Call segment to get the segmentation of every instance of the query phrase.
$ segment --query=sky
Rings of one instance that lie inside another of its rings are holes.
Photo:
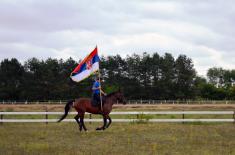
[[[172,54],[176,59],[180,54],[184,54],[192,59],[198,75],[205,76],[208,69],[214,67],[222,67],[225,69],[235,69],[235,2],[234,0],[19,0],[0,0],[0,61],[7,58],[17,58],[21,63],[33,57],[41,59],[54,58],[61,58],[65,60],[71,57],[75,60],[82,59],[98,45],[99,54],[104,56],[120,54],[123,58],[134,53],[141,55],[144,51],[150,54],[157,52],[162,55],[167,52]]]

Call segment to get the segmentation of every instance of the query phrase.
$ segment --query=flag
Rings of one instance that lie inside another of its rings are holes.
[[[78,82],[79,82],[85,79],[91,75],[93,73],[99,70],[99,63],[100,59],[99,59],[97,47],[80,63],[75,69],[74,69],[70,76],[73,81]]]

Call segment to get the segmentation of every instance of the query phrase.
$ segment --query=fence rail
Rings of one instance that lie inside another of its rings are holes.
[[[138,111],[127,111],[123,112],[119,111],[120,112],[112,112],[109,114],[114,115],[138,115],[142,114],[147,115],[157,115],[161,114],[161,115],[182,114],[208,114],[210,115],[217,114],[221,115],[232,114],[230,115],[234,114],[234,111],[142,111],[144,112]],[[59,115],[64,114],[64,112],[0,112],[0,115]],[[77,112],[71,112],[68,114],[77,114]],[[85,113],[88,114],[90,113]]]
[[[137,115],[137,119],[113,119],[113,122],[134,122],[138,121],[155,122],[234,122],[235,124],[235,111],[154,111],[156,112],[146,111],[141,112],[133,111],[127,111],[125,112],[113,112],[109,114],[114,115]],[[25,123],[30,123],[35,122],[35,123],[40,122],[44,122],[46,123],[51,122],[55,122],[58,120],[56,119],[48,119],[48,115],[60,115],[64,113],[62,112],[0,112],[0,122],[3,123],[9,122],[20,123],[24,122]],[[185,114],[190,115],[232,115],[232,119],[185,119]],[[3,115],[46,115],[45,119],[4,119]],[[139,118],[139,115],[182,115],[182,119],[149,119]],[[91,119],[91,116],[90,119],[85,119],[86,122],[100,122],[104,120],[102,119]],[[72,119],[66,119],[63,121],[68,122],[73,122],[76,120]],[[76,114],[76,112],[71,112],[68,114]],[[88,114],[90,113],[85,113]]]
[[[234,119],[152,119],[146,120],[142,119],[112,119],[112,122],[119,122],[123,123],[128,122],[136,122],[140,121],[147,122],[164,122],[168,123],[179,122],[234,122]],[[4,120],[0,120],[0,122],[4,123],[41,123],[54,123],[58,121],[58,119],[23,119],[2,119]],[[101,122],[104,120],[102,119],[84,119],[86,123],[87,122]],[[73,119],[65,119],[64,122],[75,122],[75,120]]]

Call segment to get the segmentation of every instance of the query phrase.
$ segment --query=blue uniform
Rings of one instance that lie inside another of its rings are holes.
[[[95,81],[93,85],[93,88],[99,88],[100,87],[100,83],[97,81]],[[100,89],[95,89],[97,90],[93,90],[93,94],[100,94]]]
[[[92,103],[94,106],[98,106],[100,103],[100,89],[95,89],[97,90],[92,90]],[[100,82],[99,81],[95,81],[93,84],[93,87],[91,88],[99,88],[100,86]]]

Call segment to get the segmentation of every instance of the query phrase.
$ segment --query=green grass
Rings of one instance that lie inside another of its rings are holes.
[[[89,132],[79,132],[78,127],[76,123],[63,123],[53,123],[49,124],[39,123],[18,123],[20,124],[6,123],[0,125],[0,154],[7,155],[39,154],[48,155],[59,154],[63,155],[82,154],[108,154],[141,154],[166,154],[189,155],[187,154],[196,155],[231,155],[235,154],[235,125],[231,123],[209,124],[191,124],[169,123],[113,123],[110,128],[104,131],[95,131],[96,127],[101,125],[101,123],[86,123]]]
[[[138,116],[140,121],[129,123],[113,123],[108,130],[98,132],[94,129],[102,124],[100,123],[86,123],[87,128],[89,129],[89,133],[79,132],[77,123],[69,123],[63,122],[58,124],[56,123],[50,123],[46,125],[45,123],[6,123],[0,124],[0,155],[16,155],[33,154],[54,155],[91,154],[141,154],[139,155],[147,154],[172,155],[170,154],[189,155],[235,155],[235,124],[231,123],[204,123],[200,122],[190,123],[150,123],[141,120],[146,120],[157,118],[182,118],[182,115],[144,115],[142,114]],[[166,110],[170,111],[181,110],[234,110],[234,106],[212,107],[208,106],[196,107],[176,106],[167,106],[146,107],[134,107],[130,108],[123,107],[115,108],[114,111],[159,111]],[[64,105],[56,105],[50,106],[46,105],[40,106],[42,105],[0,105],[0,111],[45,111],[46,107],[48,107],[48,111],[63,111]],[[17,119],[44,119],[45,115],[4,115],[5,119],[9,118],[10,119],[16,118]],[[232,115],[185,115],[185,118],[232,118]],[[138,115],[111,115],[112,119],[119,118],[137,118]],[[61,117],[59,115],[48,115],[49,119]],[[92,118],[101,118],[100,116],[92,115]],[[75,115],[70,115],[66,118],[73,118]],[[89,118],[88,114],[85,118]]]

